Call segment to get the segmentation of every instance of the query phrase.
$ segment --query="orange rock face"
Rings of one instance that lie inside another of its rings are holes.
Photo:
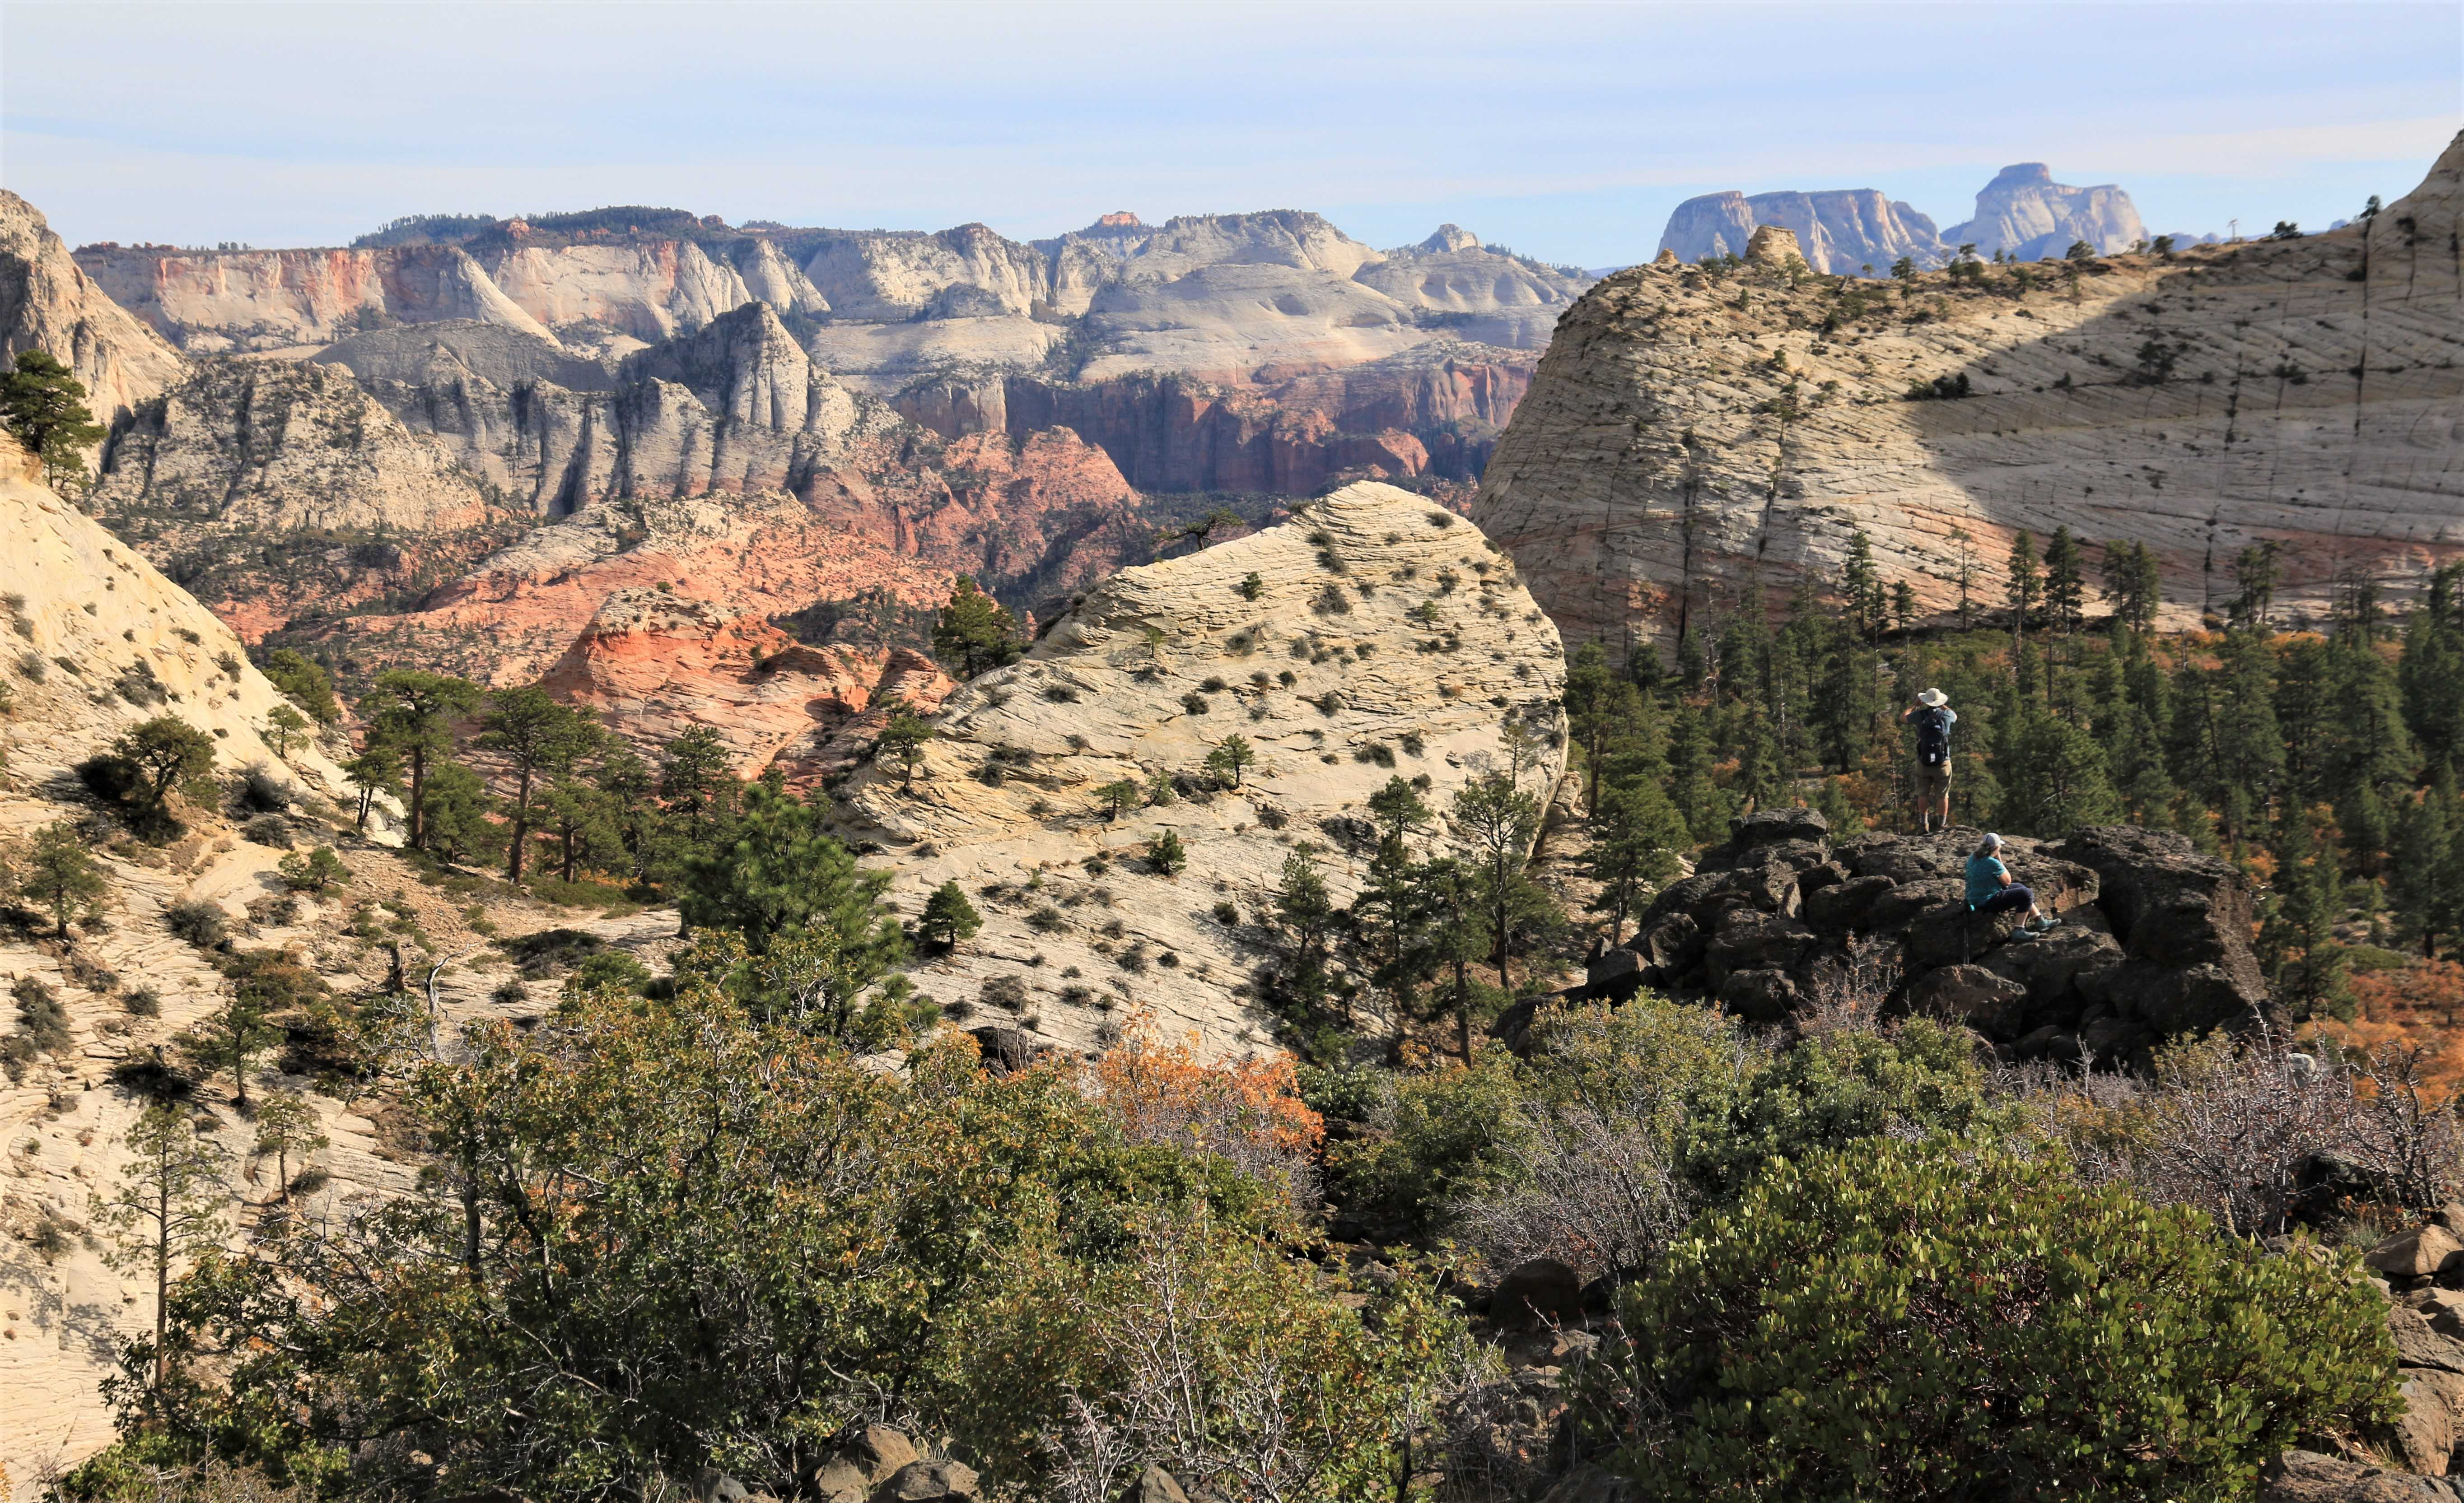
[[[891,697],[929,709],[953,686],[929,661],[908,649],[806,645],[741,609],[653,588],[628,587],[613,593],[540,681],[559,700],[597,712],[609,727],[649,752],[697,725],[713,728],[735,754],[739,773],[750,777],[782,758],[793,781],[810,782],[854,760],[877,730],[843,739],[841,733]]]
[[[951,686],[925,657],[882,643],[803,644],[777,622],[820,603],[869,598],[908,608],[917,620],[945,601],[958,573],[1063,592],[1143,558],[1151,540],[1133,507],[1137,499],[1101,450],[1056,430],[1015,444],[999,435],[973,435],[947,445],[938,456],[865,449],[817,476],[805,495],[715,495],[665,504],[592,508],[495,555],[403,614],[352,616],[314,629],[350,666],[425,666],[500,686],[540,681],[561,699],[601,712],[617,730],[649,749],[697,724],[716,729],[749,776],[777,762],[794,781],[809,782],[849,763],[877,729],[886,696],[929,708]]]

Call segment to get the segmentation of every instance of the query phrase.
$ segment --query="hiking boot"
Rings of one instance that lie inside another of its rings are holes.
[[[2058,917],[2048,915],[2035,921],[2027,927],[2033,932],[2040,934],[2049,931],[2062,922]]]

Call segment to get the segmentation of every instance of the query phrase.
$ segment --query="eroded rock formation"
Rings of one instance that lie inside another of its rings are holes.
[[[1732,191],[1700,195],[1677,206],[1661,239],[1659,250],[1689,264],[1725,255],[1744,256],[1756,227],[1780,227],[1795,233],[1808,264],[1815,271],[1843,275],[1883,276],[1903,257],[1922,270],[1944,266],[1963,244],[1974,244],[1976,255],[1989,258],[1999,252],[2023,260],[2058,257],[2081,240],[2101,254],[2122,253],[2147,235],[2128,194],[2116,185],[2078,187],[2054,183],[2046,163],[2008,165],[1978,194],[1972,218],[1940,231],[1931,218],[1874,188],[1745,194]]]
[[[1272,1023],[1256,1005],[1253,976],[1270,943],[1259,921],[1287,859],[1309,841],[1340,901],[1355,888],[1367,858],[1365,799],[1391,777],[1427,778],[1422,797],[1441,812],[1470,775],[1501,761],[1500,727],[1510,714],[1532,721],[1551,749],[1526,787],[1551,788],[1559,765],[1562,655],[1553,628],[1476,529],[1407,491],[1364,482],[1303,509],[1287,523],[1192,555],[1127,571],[1087,594],[1018,664],[962,685],[946,700],[911,788],[902,766],[876,761],[841,791],[861,825],[850,834],[887,846],[894,860],[893,904],[912,916],[939,883],[956,879],[985,916],[983,931],[955,953],[918,967],[916,984],[945,1004],[966,1002],[981,1022],[1075,1051],[1103,1046],[1134,1006],[1150,1010],[1173,1038],[1193,1028],[1210,1056],[1266,1048]],[[1257,754],[1231,789],[1202,772],[1207,753],[1238,734]],[[1112,818],[1097,790],[1124,779],[1172,795]],[[1187,869],[1166,876],[1147,857],[1148,842],[1169,828],[1187,848]]]
[[[88,405],[105,425],[125,418],[136,406],[180,380],[186,371],[180,356],[87,276],[38,211],[16,194],[0,189],[0,357],[11,362],[27,349],[41,349],[66,363],[88,391]]]
[[[2073,285],[2042,269],[1991,270],[1982,286],[1930,272],[1903,294],[1748,268],[1732,277],[1666,264],[1617,272],[1570,311],[1487,468],[1473,515],[1511,551],[1570,640],[1596,640],[1617,655],[1636,641],[1673,639],[1758,582],[1777,600],[1806,573],[1835,578],[1856,530],[1870,534],[1885,582],[1907,581],[1928,614],[1954,610],[1963,568],[1982,603],[2017,530],[2140,540],[2156,550],[2174,625],[2224,609],[2241,549],[2273,542],[2282,551],[2278,614],[2318,610],[2343,577],[2368,576],[2398,597],[2464,547],[2464,273],[2456,249],[2464,137],[2414,192],[2367,223],[2328,234],[2093,262]]]

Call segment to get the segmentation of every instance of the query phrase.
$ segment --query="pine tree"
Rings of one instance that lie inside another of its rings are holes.
[[[1531,885],[1522,873],[1540,827],[1541,809],[1534,796],[1518,789],[1506,774],[1490,773],[1475,778],[1457,794],[1452,812],[1453,823],[1473,848],[1491,928],[1492,957],[1502,985],[1508,985],[1511,941],[1516,920],[1529,914],[1532,906]]]
[[[272,709],[260,733],[264,739],[272,744],[277,757],[287,759],[290,743],[311,725],[309,719],[290,704],[280,704]]]
[[[994,599],[980,592],[970,576],[957,577],[950,600],[938,616],[932,634],[932,653],[963,680],[1015,662],[1023,652],[1016,618]]]
[[[1147,848],[1147,860],[1156,873],[1167,878],[1176,878],[1187,865],[1188,858],[1185,846],[1175,830],[1166,827],[1149,840]]]
[[[2082,551],[2067,526],[2058,526],[2049,541],[2044,554],[2043,597],[2046,613],[2057,632],[2067,635],[2078,630],[2084,621],[2084,560]]]
[[[301,1092],[277,1089],[267,1094],[258,1106],[253,1150],[257,1156],[272,1155],[276,1158],[278,1193],[286,1202],[292,1195],[292,1176],[288,1165],[295,1156],[302,1157],[329,1144],[312,1104]]]
[[[955,878],[943,882],[929,898],[918,922],[918,933],[930,944],[944,950],[953,948],[979,931],[982,921]]]
[[[1683,817],[1655,780],[1620,779],[1609,784],[1591,816],[1590,875],[1600,887],[1590,907],[1609,921],[1608,942],[1612,947],[1622,942],[1624,924],[1650,895],[1679,873],[1679,853],[1690,844]]]
[[[428,848],[450,864],[459,864],[466,857],[487,859],[496,851],[503,833],[490,817],[496,805],[480,777],[469,768],[454,761],[434,761],[428,768],[425,789],[413,804],[413,817],[424,833]]]
[[[375,801],[380,795],[399,799],[403,796],[401,757],[392,747],[373,739],[368,747],[343,764],[341,770],[349,785],[357,790],[355,828],[364,831]]]
[[[1953,580],[1959,592],[1958,612],[1961,631],[1968,631],[1972,623],[1972,595],[1976,580],[1977,562],[1973,536],[1963,528],[1952,527],[1946,536],[1956,547]]]
[[[707,846],[718,827],[731,818],[742,796],[743,785],[734,774],[735,758],[711,726],[694,726],[669,741],[663,749],[656,791],[670,812],[684,820],[684,836],[693,850]]]
[[[2433,767],[2455,768],[2464,752],[2464,561],[2438,568],[2406,624],[2398,676],[2408,727]]]
[[[1860,528],[1853,533],[1841,577],[1842,600],[1850,626],[1858,637],[1869,641],[1880,635],[1887,621],[1888,600],[1873,556],[1870,536]]]
[[[837,956],[858,958],[876,974],[897,961],[904,948],[896,922],[880,901],[890,880],[887,873],[860,869],[851,854],[823,829],[823,812],[770,785],[757,782],[745,795],[741,815],[716,848],[690,860],[678,911],[688,927],[732,929],[741,934],[748,948],[758,954],[790,932],[807,928],[825,932]]]
[[[2161,569],[2153,551],[2136,540],[2115,540],[2105,543],[2102,592],[2113,608],[2117,620],[2132,631],[2142,633],[2151,630],[2162,602]]]
[[[74,820],[62,818],[39,829],[9,875],[9,890],[33,906],[51,912],[58,936],[67,939],[71,922],[97,909],[108,886],[103,871],[91,853],[89,841],[79,833]]]
[[[1204,770],[1221,785],[1237,790],[1242,786],[1244,770],[1256,762],[1256,753],[1246,739],[1236,733],[1227,736],[1216,747],[1209,752],[1204,761]]]
[[[111,1197],[94,1196],[94,1215],[116,1235],[109,1259],[121,1271],[149,1273],[154,1282],[154,1326],[151,1348],[153,1388],[160,1394],[169,1379],[168,1297],[172,1270],[187,1259],[221,1246],[226,1234],[224,1209],[229,1198],[221,1178],[229,1154],[198,1130],[192,1113],[174,1102],[157,1102],[147,1107],[130,1126],[124,1140],[129,1155],[120,1187]]]
[[[1336,909],[1331,894],[1312,857],[1307,851],[1294,851],[1286,860],[1270,903],[1288,942],[1287,983],[1295,995],[1309,1005],[1323,1000],[1327,991],[1328,940]]]
[[[431,761],[451,753],[451,718],[473,712],[482,696],[478,686],[461,678],[399,668],[379,673],[361,708],[369,722],[371,748],[381,743],[407,764],[408,773],[408,845],[415,849],[428,849],[428,785]]]
[[[72,477],[83,476],[85,451],[106,436],[106,429],[96,424],[84,402],[87,392],[66,364],[40,349],[27,349],[18,354],[12,370],[0,379],[0,423],[44,468],[47,484],[56,490]]]
[[[1997,817],[2008,829],[2047,838],[2064,837],[2083,826],[2114,820],[2121,813],[2121,801],[2111,786],[2102,751],[2086,732],[2062,716],[2036,709],[2022,709],[2017,716],[2007,752],[1999,760],[2017,774],[2003,787],[2003,807]]]
[[[2014,655],[2023,643],[2029,616],[2039,597],[2041,582],[2034,539],[2023,528],[2015,535],[2006,565],[2005,600],[2013,615],[2013,645]]]
[[[1670,797],[1690,830],[1693,844],[1700,846],[1725,838],[1731,810],[1728,801],[1712,778],[1713,754],[1704,716],[1690,701],[1681,701],[1671,716],[1668,757]]]
[[[914,773],[922,758],[926,744],[937,734],[936,729],[919,717],[902,710],[892,713],[874,748],[875,757],[887,756],[900,764],[902,770],[901,790],[912,789]]]
[[[2398,806],[2387,881],[2388,897],[2399,936],[2419,946],[2423,958],[2435,959],[2444,941],[2452,941],[2464,927],[2464,806],[2460,806],[2452,774],[2443,773],[2421,797],[2408,799]]]
[[[2321,841],[2308,811],[2292,809],[2281,822],[2276,846],[2275,894],[2259,936],[2259,949],[2269,967],[2278,997],[2298,1019],[2348,1015],[2352,1008],[2346,979],[2349,963],[2345,948],[2336,938],[2332,928],[2346,905],[2333,845]]]
[[[493,691],[476,745],[496,753],[515,774],[515,794],[503,806],[511,820],[507,881],[519,884],[531,830],[534,792],[541,779],[563,776],[594,751],[604,733],[594,722],[552,699],[542,688],[532,686]]]

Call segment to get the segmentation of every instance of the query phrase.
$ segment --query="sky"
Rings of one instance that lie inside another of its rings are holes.
[[[1015,238],[1053,235],[1118,208],[1145,217],[1285,207],[1315,209],[1375,247],[1415,242],[1444,221],[1550,261],[1597,268],[1648,258],[1674,206],[1703,191],[1879,187],[1949,226],[2002,164],[2042,160],[2060,183],[2123,185],[2153,232],[2261,231],[2286,218],[2315,229],[2410,189],[2464,120],[2464,3],[1763,5],[1403,3],[793,5],[788,3],[54,4],[0,4],[0,184],[34,203],[68,241],[340,245],[397,215],[431,212],[529,213],[638,203],[796,225],[934,229],[977,220]]]

